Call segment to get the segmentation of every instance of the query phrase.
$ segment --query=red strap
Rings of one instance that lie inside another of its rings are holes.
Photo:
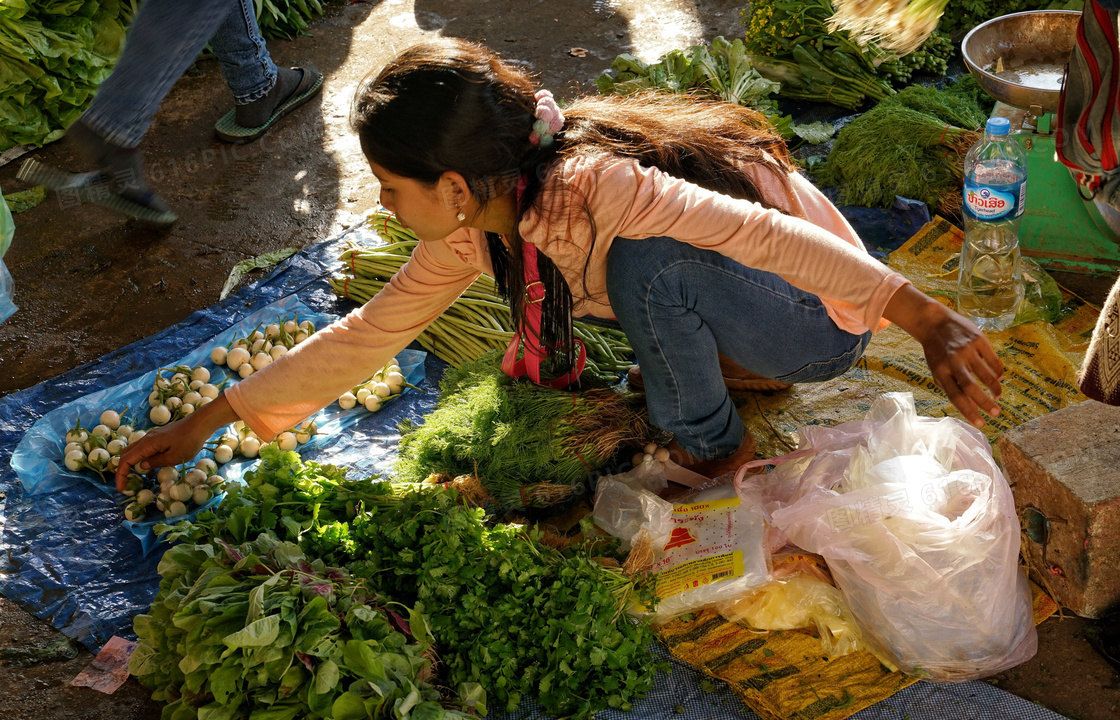
[[[580,377],[586,364],[586,349],[578,337],[572,340],[578,344],[578,354],[574,367],[562,376],[547,382],[541,382],[540,364],[548,355],[548,350],[541,342],[541,330],[542,304],[546,293],[544,285],[540,280],[537,262],[537,248],[531,242],[522,242],[522,248],[525,282],[525,288],[522,300],[524,319],[518,331],[511,340],[504,355],[502,367],[504,373],[514,378],[526,375],[535,383],[557,389],[568,387]],[[519,360],[518,353],[523,340],[524,344],[524,355]]]

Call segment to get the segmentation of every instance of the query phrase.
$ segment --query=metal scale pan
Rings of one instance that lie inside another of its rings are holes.
[[[1067,63],[1075,42],[1076,29],[1081,12],[1052,10],[1015,13],[990,20],[976,27],[966,35],[962,43],[962,53],[965,64],[982,88],[995,99],[1016,108],[1029,109],[1033,106],[1040,110],[1035,115],[1056,112]]]
[[[1048,269],[1093,274],[1115,274],[1120,267],[1120,213],[1082,198],[1068,169],[1057,158],[1053,133],[1060,94],[1081,15],[1080,11],[1044,10],[1003,15],[977,26],[965,36],[961,46],[964,62],[980,86],[998,102],[992,114],[1009,118],[1015,137],[1028,152],[1027,204],[1020,226],[1020,245],[1024,253]]]

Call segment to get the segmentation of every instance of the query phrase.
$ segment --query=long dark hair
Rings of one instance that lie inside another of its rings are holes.
[[[525,182],[517,210],[519,218],[537,205],[551,165],[562,158],[609,154],[634,160],[719,193],[768,204],[745,167],[757,164],[769,170],[784,189],[789,187],[787,173],[793,168],[784,142],[759,112],[722,102],[656,93],[579,98],[564,109],[566,124],[546,148],[529,142],[536,104],[531,76],[481,45],[454,38],[442,38],[409,47],[360,85],[354,101],[351,119],[367,158],[397,175],[434,185],[446,170],[461,173],[480,204]],[[563,371],[572,363],[572,289],[546,254],[538,253],[538,268],[546,293],[542,308],[542,343],[552,351],[553,367]],[[508,248],[497,234],[487,232],[487,243],[498,289],[509,302],[513,324],[519,328],[524,317],[524,274],[521,238],[516,226]],[[594,244],[594,220],[583,207]]]

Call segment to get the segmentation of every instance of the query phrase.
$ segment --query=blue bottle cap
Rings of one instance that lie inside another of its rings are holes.
[[[1004,117],[992,117],[987,120],[986,125],[986,132],[992,135],[1001,136],[1009,134],[1010,127],[1010,123],[1008,119]]]

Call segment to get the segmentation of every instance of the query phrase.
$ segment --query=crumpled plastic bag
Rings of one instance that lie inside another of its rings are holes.
[[[820,559],[795,550],[785,552],[773,557],[773,580],[755,590],[715,605],[721,616],[732,622],[743,622],[758,630],[786,630],[802,628],[815,628],[824,651],[831,659],[865,649],[860,628],[839,591],[833,584],[827,570],[822,569]]]
[[[14,236],[15,227],[11,212],[2,195],[0,195],[0,324],[15,313],[18,308],[14,303],[14,281],[2,259],[10,245]]]
[[[800,429],[801,448],[788,456],[749,464],[735,478],[741,496],[764,507],[771,523],[797,547],[823,556],[872,650],[907,673],[941,682],[977,679],[1017,665],[1035,655],[1037,644],[1028,581],[1019,566],[1020,530],[1012,494],[982,434],[958,419],[918,417],[911,393],[889,393],[878,399],[864,419],[831,427],[812,426]],[[778,465],[767,475],[746,475],[746,469],[759,462]]]
[[[657,608],[634,607],[631,611],[659,622],[719,601],[736,597],[768,581],[770,556],[766,544],[766,529],[761,509],[741,500],[732,484],[688,494],[672,503],[661,498],[650,489],[663,489],[667,483],[657,467],[660,463],[644,464],[626,474],[599,478],[596,487],[593,518],[598,526],[622,540],[631,549],[625,565],[627,573],[648,572],[656,579]]]

